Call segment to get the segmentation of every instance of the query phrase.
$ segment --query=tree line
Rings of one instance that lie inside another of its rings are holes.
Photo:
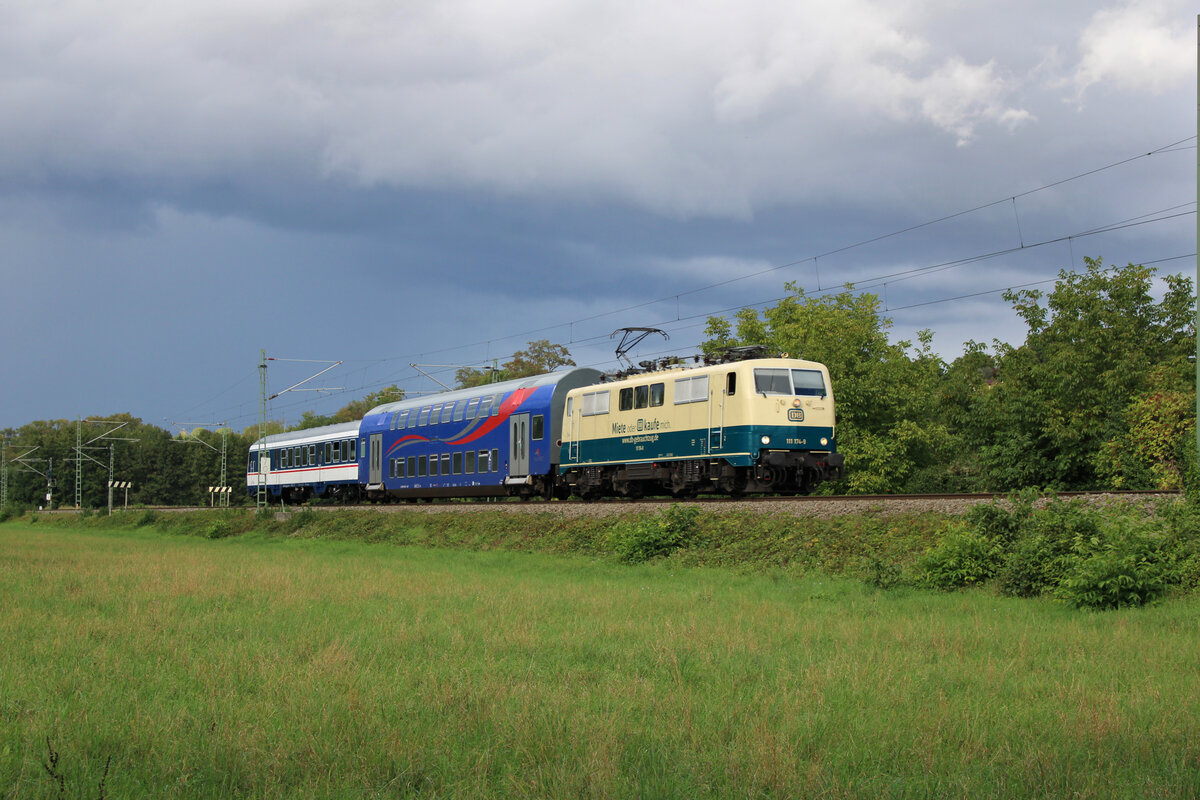
[[[789,282],[787,297],[761,311],[745,308],[732,319],[709,318],[702,350],[711,354],[732,346],[755,344],[829,366],[837,404],[839,446],[848,467],[845,480],[822,489],[842,493],[904,493],[1015,490],[1032,487],[1057,490],[1180,489],[1195,469],[1195,299],[1192,281],[1179,275],[1165,275],[1156,293],[1156,270],[1133,264],[1117,268],[1088,257],[1085,271],[1061,271],[1053,291],[1014,290],[1003,295],[1027,327],[1023,344],[966,342],[961,356],[948,362],[932,351],[933,332],[921,330],[915,342],[890,338],[892,320],[881,312],[880,296],[852,290],[816,296]],[[128,423],[118,434],[137,442],[112,442],[115,480],[133,481],[130,502],[149,505],[201,505],[212,501],[207,487],[219,485],[221,438],[226,437],[228,483],[235,503],[245,502],[243,472],[249,447],[260,435],[257,424],[240,432],[199,430],[177,435],[125,414],[107,417]],[[8,496],[11,504],[30,508],[44,503],[48,476],[55,484],[56,504],[74,505],[77,420],[55,420],[0,431],[8,440]],[[496,368],[458,370],[459,387],[532,375],[574,364],[566,347],[539,339]],[[404,398],[401,389],[393,385],[354,401],[329,417],[306,412],[292,430],[360,419],[372,407]],[[83,459],[82,506],[101,507],[107,503],[107,467]],[[88,449],[87,454],[107,466],[109,453]],[[38,447],[23,464],[11,460],[33,446]],[[271,421],[263,433],[282,433],[284,425]]]

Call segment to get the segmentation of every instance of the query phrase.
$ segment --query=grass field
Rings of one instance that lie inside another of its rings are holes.
[[[106,531],[56,529],[24,522],[0,524],[0,798],[251,797],[505,797],[637,798],[976,797],[1188,798],[1200,795],[1200,601],[1190,598],[1102,615],[1047,601],[1004,598],[980,591],[950,594],[872,589],[860,582],[825,577],[755,576],[662,562],[628,567],[603,558],[504,552],[471,552],[251,534],[216,540],[168,535],[146,528]]]

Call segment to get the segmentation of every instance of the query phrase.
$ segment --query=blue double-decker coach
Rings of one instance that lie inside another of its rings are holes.
[[[408,399],[379,406],[365,415],[360,426],[359,469],[369,500],[429,497],[518,495],[523,497],[563,495],[563,485],[558,479],[562,424],[567,391],[598,382],[602,373],[589,368],[577,368],[544,375],[456,390],[423,399]]]

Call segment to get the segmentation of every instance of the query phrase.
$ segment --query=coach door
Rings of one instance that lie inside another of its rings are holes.
[[[368,456],[369,466],[369,478],[368,482],[370,486],[376,487],[382,484],[382,434],[371,434],[369,440],[369,452]]]
[[[530,444],[529,414],[513,415],[510,419],[509,477],[521,477],[529,474],[530,460],[529,454]]]

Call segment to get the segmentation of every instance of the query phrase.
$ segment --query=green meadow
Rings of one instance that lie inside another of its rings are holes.
[[[1095,613],[1047,598],[1020,599],[977,588],[947,593],[900,585],[889,588],[811,568],[742,570],[668,557],[633,566],[598,553],[463,549],[250,531],[210,538],[167,533],[156,527],[59,527],[25,517],[0,525],[0,797],[5,798],[1028,798],[1190,798],[1200,795],[1200,599],[1186,594],[1143,607]]]

